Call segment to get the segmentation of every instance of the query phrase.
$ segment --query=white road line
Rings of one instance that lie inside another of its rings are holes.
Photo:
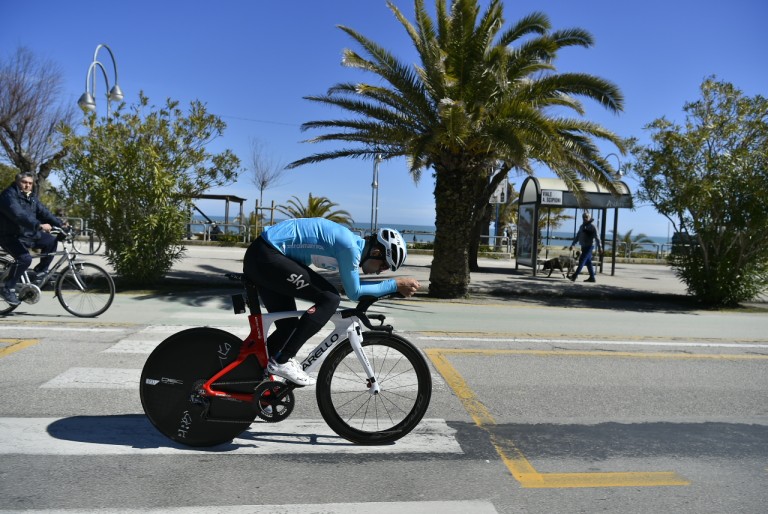
[[[73,367],[42,384],[39,388],[54,389],[123,389],[138,390],[142,369],[110,368]],[[432,373],[433,390],[441,390],[445,388],[445,382],[439,374]],[[295,390],[295,394],[300,395],[310,391],[314,397],[314,388],[304,388]],[[352,388],[355,380],[359,376],[350,373],[348,382]],[[340,377],[347,376],[341,373]]]
[[[64,455],[75,456],[132,455],[195,455],[216,453],[228,455],[311,454],[388,454],[423,453],[459,454],[464,453],[455,437],[456,431],[442,419],[424,419],[410,434],[391,445],[375,446],[355,445],[336,435],[323,420],[288,419],[276,424],[257,421],[246,431],[230,443],[210,448],[190,448],[174,442],[160,434],[142,414],[115,416],[75,416],[67,418],[0,418],[0,455]]]
[[[438,512],[442,514],[497,514],[497,511],[491,502],[479,500],[469,500],[465,501],[386,502],[354,503],[267,505],[216,506],[182,507],[155,509],[104,509],[92,510],[76,509],[30,510],[18,511],[0,510],[0,514],[12,513],[37,514],[68,513],[89,514],[196,514],[203,512],[210,514],[251,514],[255,512],[267,512],[273,514],[304,514],[308,512],[321,512],[325,514],[358,514],[362,512],[369,514],[390,514],[394,512],[401,514],[422,514],[426,512]]]
[[[129,328],[107,327],[76,327],[68,326],[64,324],[47,326],[48,325],[36,325],[32,326],[26,325],[10,325],[4,324],[3,328],[8,330],[21,331],[37,331],[76,332],[125,332],[130,330]]]
[[[153,325],[122,339],[112,346],[102,351],[101,353],[116,353],[149,354],[156,348],[158,344],[171,335],[193,327],[189,326],[161,325]],[[250,331],[249,326],[243,327],[213,327],[230,333],[241,339],[245,339],[249,335]],[[319,344],[331,330],[329,329],[323,329],[309,340],[304,348],[310,349]]]
[[[535,338],[493,338],[450,336],[416,336],[411,339],[430,341],[462,341],[485,342],[520,343],[562,344],[585,345],[603,345],[607,346],[616,345],[649,346],[692,347],[748,348],[755,349],[768,349],[768,344],[752,343],[725,343],[658,341],[627,341],[593,340],[559,339]]]

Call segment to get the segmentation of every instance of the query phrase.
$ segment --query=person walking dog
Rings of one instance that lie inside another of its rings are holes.
[[[586,210],[582,215],[583,222],[570,246],[570,250],[573,250],[573,246],[578,242],[581,247],[581,251],[576,271],[568,278],[572,281],[575,281],[584,266],[586,265],[590,277],[584,282],[596,282],[595,273],[592,261],[593,251],[596,246],[600,255],[603,253],[602,246],[595,227],[592,223],[592,217]]]

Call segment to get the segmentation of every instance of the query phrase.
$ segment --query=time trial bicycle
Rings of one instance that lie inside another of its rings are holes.
[[[227,274],[231,279],[244,281],[245,294],[232,295],[236,315],[249,310],[250,334],[243,340],[226,331],[210,327],[191,328],[172,335],[159,344],[146,361],[140,377],[140,395],[143,408],[151,423],[164,435],[177,442],[192,446],[212,446],[230,441],[247,429],[257,417],[271,423],[282,421],[292,413],[295,405],[294,389],[299,386],[267,373],[268,352],[266,338],[274,321],[291,317],[300,317],[305,311],[261,313],[257,288],[240,274]],[[430,368],[424,355],[415,345],[393,332],[393,327],[384,324],[385,316],[366,312],[379,298],[363,297],[356,307],[339,310],[332,316],[333,330],[300,364],[306,373],[318,372],[315,394],[320,413],[330,428],[340,436],[354,443],[365,445],[388,444],[405,436],[418,425],[428,408],[432,389]]]
[[[51,232],[63,245],[62,249],[51,254],[33,255],[33,258],[40,258],[50,255],[59,256],[59,259],[52,263],[47,274],[41,278],[34,271],[28,270],[23,274],[15,288],[20,301],[29,304],[35,304],[41,299],[43,289],[52,284],[54,289],[54,295],[65,310],[78,317],[95,317],[105,312],[111,305],[115,296],[115,284],[109,273],[101,267],[95,264],[78,260],[78,255],[73,246],[73,234],[56,226]],[[0,284],[4,283],[15,261],[11,255],[3,253],[0,257]],[[9,314],[22,304],[12,305],[0,296],[0,316]]]

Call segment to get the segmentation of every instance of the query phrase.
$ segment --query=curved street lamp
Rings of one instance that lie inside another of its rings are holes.
[[[379,183],[378,179],[379,173],[379,166],[383,158],[382,154],[376,154],[374,160],[372,187],[372,196],[371,219],[371,233],[374,234],[378,227],[378,211]]]
[[[618,165],[616,169],[617,174],[620,179],[622,175],[623,175],[621,167],[621,161],[619,157],[616,153],[610,153],[605,156],[607,158],[606,159],[611,156],[615,157],[617,159],[617,163]]]
[[[118,102],[122,100],[124,96],[118,84],[118,73],[116,61],[113,53],[109,47],[105,44],[99,44],[96,48],[92,62],[89,67],[86,76],[86,84],[85,91],[78,101],[78,105],[85,110],[94,111],[96,107],[95,92],[96,74],[95,70],[98,68],[101,72],[106,84],[107,94],[107,117],[109,117],[109,105],[112,100]],[[105,66],[98,60],[98,53],[102,48],[106,49],[110,56],[113,65],[114,77],[114,84],[111,89]]]

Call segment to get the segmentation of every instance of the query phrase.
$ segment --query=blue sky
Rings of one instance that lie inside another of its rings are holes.
[[[257,139],[275,162],[287,163],[325,148],[301,142],[315,133],[302,133],[298,128],[305,121],[333,118],[340,113],[303,100],[303,96],[324,93],[333,83],[373,79],[340,66],[342,49],[356,46],[336,25],[349,26],[386,47],[405,62],[414,62],[410,43],[383,0],[346,0],[271,2],[236,0],[208,1],[136,0],[129,2],[0,0],[0,51],[5,59],[19,46],[27,46],[39,57],[58,63],[64,75],[64,99],[75,103],[85,88],[86,73],[97,45],[104,42],[113,50],[118,67],[120,85],[129,103],[135,102],[140,89],[158,106],[170,97],[185,104],[197,98],[229,125],[224,135],[213,144],[212,150],[231,149],[247,164],[251,139]],[[510,23],[535,10],[546,12],[555,28],[581,27],[592,33],[597,43],[590,49],[573,48],[562,52],[556,64],[559,71],[581,71],[598,75],[616,83],[625,95],[625,112],[615,116],[588,102],[586,117],[622,135],[648,139],[642,127],[660,115],[681,122],[683,103],[698,99],[700,82],[711,73],[734,84],[749,95],[765,95],[768,82],[764,56],[768,50],[768,3],[763,0],[679,0],[628,2],[612,0],[505,1],[505,17]],[[308,193],[328,197],[360,222],[371,221],[371,161],[337,160],[285,172],[279,185],[265,191],[264,202],[284,203],[294,195],[305,201]],[[427,171],[415,185],[403,161],[389,161],[380,166],[379,223],[431,225],[434,221],[433,179]],[[634,212],[620,211],[619,230],[666,238],[670,225],[649,206],[639,206]],[[246,170],[236,184],[211,192],[234,194],[247,198],[249,212],[259,194]],[[413,0],[393,0],[410,18]],[[215,215],[223,213],[223,206],[203,204],[203,210]],[[113,80],[108,53],[99,54]],[[96,94],[104,93],[104,79],[97,77]],[[524,177],[511,177],[518,189]],[[637,184],[628,176],[627,183],[634,192]],[[98,99],[100,112],[105,109],[103,97]],[[539,176],[553,176],[544,169]],[[605,146],[606,155],[616,150]]]

